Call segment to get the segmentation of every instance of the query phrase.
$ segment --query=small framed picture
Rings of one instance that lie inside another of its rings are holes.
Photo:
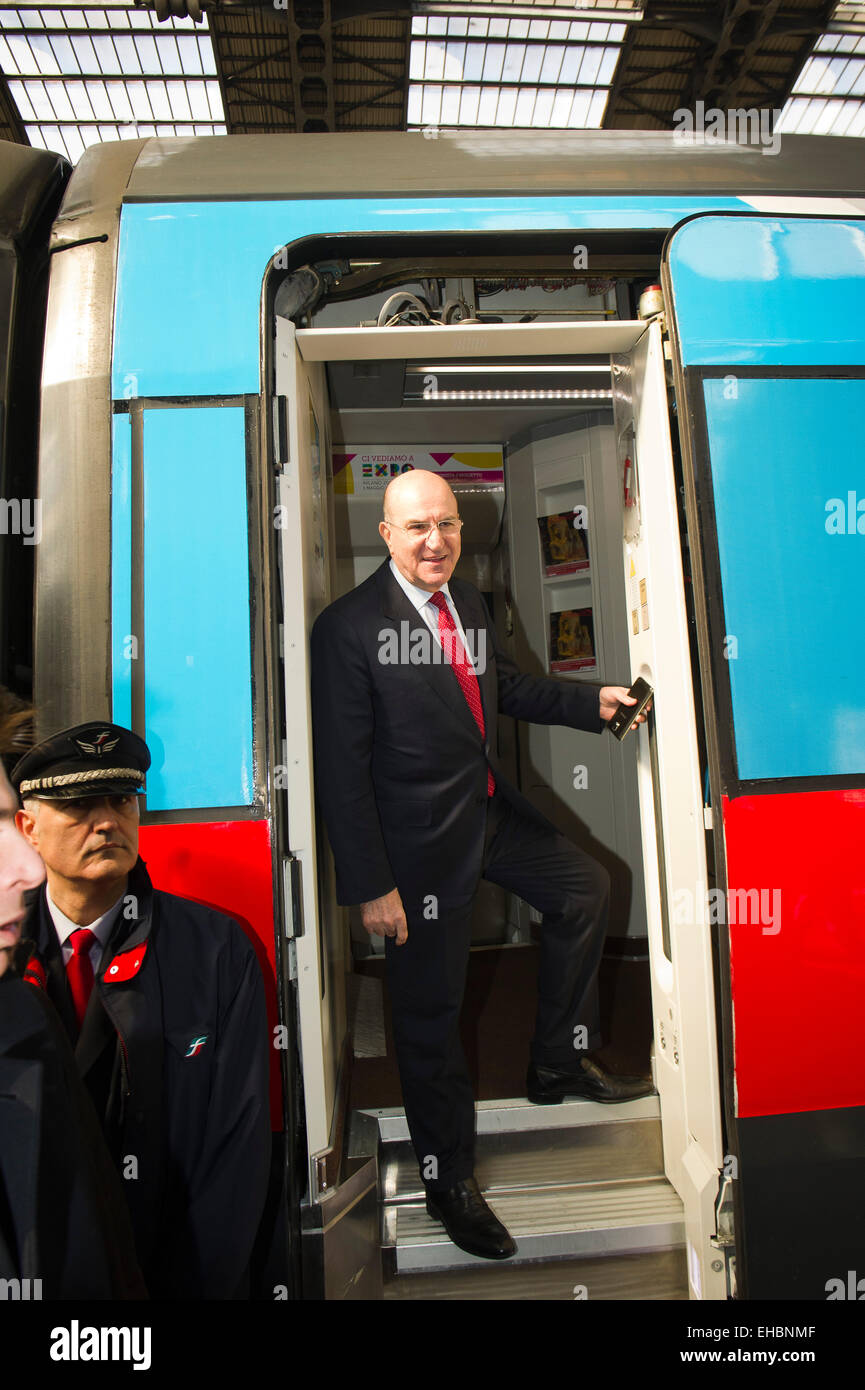
[[[588,538],[586,528],[574,526],[575,516],[570,513],[558,513],[538,518],[545,577],[589,571]]]
[[[596,667],[592,610],[590,606],[585,608],[550,612],[550,659],[549,668],[552,673],[577,670],[588,670]]]

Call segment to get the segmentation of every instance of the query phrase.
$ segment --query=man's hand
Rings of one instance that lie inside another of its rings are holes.
[[[600,718],[607,723],[614,715],[621,701],[628,705],[633,705],[637,703],[636,697],[629,697],[628,688],[621,686],[609,686],[600,688]],[[652,702],[650,699],[645,711],[636,719],[635,724],[641,724],[646,722],[646,715],[652,707]]]
[[[394,888],[387,894],[375,900],[361,904],[360,909],[363,926],[369,933],[385,937],[395,937],[397,946],[405,943],[408,935],[406,916],[398,889]]]

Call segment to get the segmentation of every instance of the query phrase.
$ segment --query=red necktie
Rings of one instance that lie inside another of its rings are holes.
[[[79,1028],[81,1028],[94,982],[94,972],[89,952],[94,939],[94,933],[88,928],[81,928],[69,935],[68,943],[74,952],[66,967],[67,977]]]
[[[481,734],[485,739],[485,723],[478,681],[468,657],[444,595],[440,590],[431,596],[430,601],[438,610],[438,626],[443,654],[453,669],[467,703]],[[487,788],[488,797],[492,797],[495,790],[495,781],[492,771],[488,767]]]

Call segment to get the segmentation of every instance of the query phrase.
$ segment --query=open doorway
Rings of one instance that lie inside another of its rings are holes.
[[[366,579],[387,556],[378,532],[384,484],[408,468],[433,468],[453,486],[464,522],[459,574],[479,587],[493,617],[499,644],[525,672],[597,683],[629,683],[620,512],[613,486],[615,444],[609,359],[445,360],[436,354],[423,361],[329,362],[327,373],[333,467],[335,597]],[[608,868],[615,890],[602,979],[607,1064],[621,1072],[649,1072],[652,1029],[634,745],[549,726],[525,725],[501,718],[498,750],[508,777],[543,814]],[[463,1042],[478,1100],[491,1101],[522,1095],[536,1003],[536,920],[528,906],[492,883],[482,882],[475,901],[467,995],[463,1013]],[[384,967],[381,939],[368,936],[352,912],[349,1014],[354,1048],[352,1108],[399,1106],[401,1097],[382,984]],[[472,392],[484,395],[465,405],[459,396]],[[430,383],[439,383],[444,400],[430,392]]]
[[[521,728],[502,720],[498,743],[509,777],[540,810],[610,868],[616,891],[602,983],[611,1070],[643,1070],[653,1042],[661,1106],[637,1118],[660,1123],[668,1178],[700,1224],[712,1219],[706,1195],[720,1133],[710,1126],[706,1170],[696,1183],[684,1170],[685,1083],[667,900],[668,874],[705,875],[701,781],[680,557],[679,520],[671,464],[664,364],[659,325],[617,316],[620,304],[633,302],[633,288],[603,287],[595,320],[576,311],[520,323],[485,323],[466,294],[464,321],[399,321],[399,306],[429,287],[422,276],[396,289],[385,276],[374,321],[355,308],[340,326],[307,309],[301,328],[277,310],[296,305],[301,286],[287,278],[275,295],[274,457],[284,467],[279,503],[294,513],[281,548],[285,624],[287,741],[308,739],[308,681],[302,639],[321,607],[368,577],[386,556],[378,533],[384,484],[406,467],[447,465],[466,525],[461,570],[488,598],[499,642],[525,671],[624,685],[639,673],[672,692],[678,718],[659,757],[657,733],[619,744],[555,727]],[[286,849],[301,867],[307,940],[296,941],[298,993],[313,1184],[323,1156],[351,1132],[351,1116],[397,1116],[400,1096],[382,989],[382,960],[358,922],[348,928],[335,903],[326,842],[315,821],[310,764],[299,764],[288,792]],[[463,1038],[481,1105],[527,1106],[523,1092],[535,973],[532,912],[500,890],[485,884],[476,902]],[[623,533],[622,485],[640,478],[644,524]],[[688,1084],[718,1086],[711,1025]],[[688,988],[711,986],[711,952],[690,960]],[[386,1178],[399,1189],[404,1175],[397,1165]],[[701,832],[681,840],[680,819]],[[391,305],[398,321],[378,324]]]

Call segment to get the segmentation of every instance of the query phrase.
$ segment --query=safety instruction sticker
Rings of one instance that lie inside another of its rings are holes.
[[[642,630],[647,630],[649,626],[648,606],[647,597],[647,584],[645,579],[641,579],[639,585],[640,604],[642,624]]]

